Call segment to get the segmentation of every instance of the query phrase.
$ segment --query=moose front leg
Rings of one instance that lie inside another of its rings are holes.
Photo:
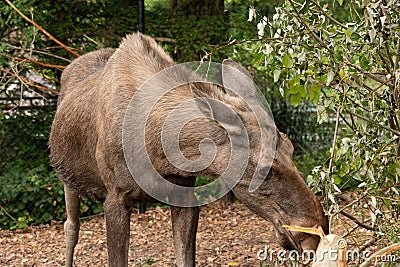
[[[128,250],[129,246],[130,226],[130,216],[131,212],[127,207],[118,201],[118,197],[113,197],[112,195],[108,195],[104,204],[104,208],[106,224],[107,239],[108,255],[108,259],[109,267],[128,267]]]
[[[179,267],[195,267],[195,257],[196,235],[198,223],[199,213],[199,207],[187,208],[171,206],[171,211],[172,223],[174,242],[175,253],[177,265]]]

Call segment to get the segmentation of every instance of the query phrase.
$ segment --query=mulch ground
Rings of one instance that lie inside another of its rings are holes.
[[[197,237],[197,266],[260,266],[260,262],[257,258],[257,252],[267,246],[271,248],[278,248],[271,224],[251,212],[242,204],[236,202],[225,207],[217,202],[201,208],[199,226]],[[64,247],[63,226],[61,222],[55,222],[50,225],[34,226],[21,231],[0,231],[0,266],[64,266]],[[170,212],[166,206],[149,209],[145,214],[132,214],[131,223],[129,255],[129,266],[176,266],[175,262],[171,227]],[[103,216],[99,216],[81,224],[80,238],[75,253],[75,266],[107,266],[107,256],[105,226]]]
[[[256,254],[267,246],[269,250],[281,251],[276,241],[272,225],[258,216],[254,214],[238,201],[232,204],[226,205],[217,202],[201,207],[197,243],[196,266],[205,267],[223,267],[236,266],[247,267],[290,266],[290,262],[286,264],[277,264],[276,256],[271,263],[268,259],[261,263]],[[0,267],[7,266],[17,267],[34,266],[63,266],[65,258],[64,253],[64,234],[62,222],[54,222],[50,225],[32,226],[24,230],[11,231],[5,230],[0,230]],[[131,224],[129,254],[129,266],[142,267],[148,266],[155,267],[165,267],[176,266],[174,254],[170,215],[170,211],[168,207],[149,208],[144,215],[137,212],[131,216]],[[75,266],[107,266],[107,251],[105,225],[103,216],[97,216],[92,219],[81,223],[80,238],[75,253]],[[339,220],[333,220],[331,231],[339,235],[344,235],[348,243],[348,249],[358,249],[364,246],[369,250],[376,251],[378,247],[371,243],[372,232],[364,229],[345,217],[339,217]],[[400,254],[393,266],[400,266]],[[353,260],[348,266],[360,266],[357,262]],[[372,266],[383,266],[379,263]]]

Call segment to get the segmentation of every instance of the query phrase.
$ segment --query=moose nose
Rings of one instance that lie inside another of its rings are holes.
[[[270,170],[270,167],[264,167],[259,170],[259,174],[260,176],[265,178],[268,174]]]
[[[301,246],[303,250],[310,251],[316,251],[319,243],[320,239],[319,237],[315,235],[312,235],[308,237],[301,242]]]

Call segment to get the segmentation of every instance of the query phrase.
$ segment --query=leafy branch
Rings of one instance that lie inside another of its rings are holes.
[[[14,5],[8,0],[5,0],[7,4],[11,6],[18,14],[30,23],[35,27],[41,31],[52,40],[55,42],[68,52],[76,57],[79,57],[80,55],[67,46],[57,39],[42,27],[35,22],[29,18],[21,11]]]
[[[58,94],[58,91],[56,90],[50,89],[46,87],[30,82],[29,80],[23,77],[22,77],[16,73],[6,70],[2,68],[0,68],[0,70],[4,73],[15,77],[19,79],[23,84],[31,86],[41,90],[47,92],[55,94]]]

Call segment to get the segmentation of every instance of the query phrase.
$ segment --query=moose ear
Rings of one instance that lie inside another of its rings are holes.
[[[248,70],[246,69],[241,65],[231,60],[227,59],[223,60],[223,67],[229,67],[234,68],[246,75],[248,78],[252,79],[252,76]],[[225,70],[227,69],[223,69],[223,71]]]
[[[209,98],[195,98],[196,103],[200,111],[207,117],[219,123],[229,132],[235,134],[239,134],[242,130],[243,123],[238,115],[234,111],[221,101],[215,99]]]
[[[237,94],[243,98],[246,102],[248,101],[252,102],[256,101],[259,102],[256,88],[252,80],[252,77],[249,71],[239,64],[233,61],[229,60],[224,60],[222,66],[222,79],[224,87]]]

